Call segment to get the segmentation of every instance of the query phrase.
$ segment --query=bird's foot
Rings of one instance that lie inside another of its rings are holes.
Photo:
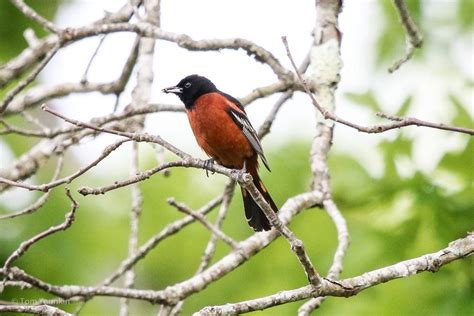
[[[215,172],[212,170],[211,169],[215,162],[216,161],[212,158],[209,159],[204,161],[204,168],[206,171],[206,176],[209,177],[209,176],[208,172],[211,171],[211,175],[213,175]]]
[[[240,169],[233,169],[232,171],[235,175],[237,178],[242,179],[244,178],[244,176],[247,172],[246,166],[246,162],[244,160],[244,164],[242,168]]]

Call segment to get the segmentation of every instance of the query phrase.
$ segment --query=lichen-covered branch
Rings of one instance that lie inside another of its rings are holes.
[[[424,255],[420,257],[400,262],[390,266],[370,271],[358,276],[338,281],[334,281],[327,279],[323,279],[320,287],[315,288],[310,285],[292,290],[285,290],[269,296],[237,303],[230,303],[225,305],[206,307],[194,315],[221,315],[238,314],[265,309],[286,303],[298,301],[313,297],[329,296],[348,297],[355,295],[366,289],[395,279],[408,277],[425,271],[435,272],[445,265],[455,260],[461,259],[474,254],[474,235],[470,234],[467,236],[450,243],[449,246],[434,253]]]

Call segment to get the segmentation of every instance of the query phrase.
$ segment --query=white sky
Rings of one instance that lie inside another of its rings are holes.
[[[426,45],[424,49],[429,52],[424,64],[409,62],[393,75],[377,73],[373,67],[376,34],[382,22],[381,13],[376,1],[345,1],[344,10],[340,17],[340,28],[343,33],[342,55],[344,64],[338,91],[337,112],[340,116],[362,124],[369,124],[376,117],[368,110],[352,104],[342,96],[347,92],[361,93],[373,88],[386,113],[394,113],[407,95],[414,94],[413,116],[436,122],[443,122],[453,115],[447,96],[450,92],[458,94],[466,104],[472,104],[472,92],[464,89],[465,76],[473,77],[473,47],[462,40],[447,56]],[[302,60],[311,44],[311,33],[315,18],[314,1],[243,0],[239,1],[193,0],[162,0],[162,28],[168,31],[187,34],[196,39],[241,37],[249,39],[271,51],[284,65],[291,69],[280,36],[287,35],[296,63]],[[186,75],[196,73],[207,76],[222,90],[236,97],[242,97],[256,87],[275,82],[276,78],[268,67],[256,62],[242,51],[200,52],[189,52],[172,43],[157,41],[154,63],[155,78],[151,102],[179,103],[177,98],[160,92],[162,87],[175,84]],[[299,92],[280,112],[270,134],[263,142],[264,149],[296,139],[310,141],[314,133],[314,110],[307,97]],[[42,84],[51,85],[62,82],[79,81],[98,42],[97,38],[84,40],[61,51],[40,75]],[[416,148],[411,166],[404,171],[417,168],[430,173],[444,152],[461,148],[467,139],[463,136],[416,127],[406,132],[415,135]],[[333,149],[352,153],[375,177],[383,174],[383,162],[375,147],[381,140],[394,138],[396,132],[379,135],[367,135],[338,125]],[[110,81],[117,77],[128,54],[134,37],[130,34],[112,34],[107,37],[89,73],[89,81]],[[195,142],[186,118],[183,114],[158,114],[147,120],[147,131],[157,133],[193,155],[204,157]],[[115,11],[123,4],[123,0],[70,0],[62,5],[54,22],[60,26],[81,26],[101,17],[104,11]],[[54,102],[60,112],[81,120],[110,113],[114,103],[114,97],[97,94],[82,94],[70,96]],[[255,102],[247,111],[254,126],[258,129],[278,95]],[[424,13],[432,21],[454,14],[455,5],[449,1],[431,1]],[[103,137],[80,148],[81,161],[91,161],[110,141],[110,137]],[[100,172],[116,171],[117,164],[123,157],[112,156],[103,164]],[[12,158],[0,143],[0,166],[7,165]],[[134,77],[120,101],[122,106],[130,102],[130,93],[135,81]],[[450,35],[442,26],[439,32],[433,34],[442,38]]]

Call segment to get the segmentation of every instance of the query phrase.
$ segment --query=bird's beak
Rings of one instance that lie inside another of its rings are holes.
[[[162,89],[162,92],[166,93],[181,94],[183,89],[179,87],[175,86],[171,86],[173,87],[170,87]]]

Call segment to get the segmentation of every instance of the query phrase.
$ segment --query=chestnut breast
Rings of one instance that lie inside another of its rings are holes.
[[[244,161],[257,155],[239,127],[233,120],[228,112],[230,107],[241,112],[243,112],[239,107],[222,95],[216,92],[201,95],[197,100],[192,108],[187,110],[188,118],[192,129],[197,141],[200,146],[210,157],[215,159],[220,164],[227,167],[239,169],[243,168]]]

